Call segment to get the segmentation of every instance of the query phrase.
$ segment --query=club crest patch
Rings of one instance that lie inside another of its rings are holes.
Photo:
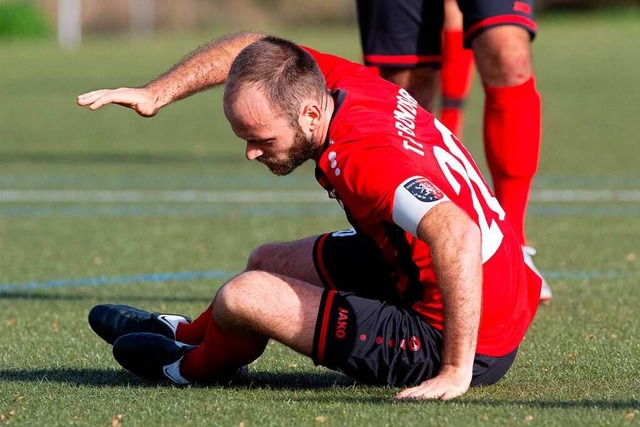
[[[422,177],[419,177],[412,179],[404,184],[404,188],[417,199],[423,202],[433,202],[442,199],[444,195],[433,183],[426,178]]]

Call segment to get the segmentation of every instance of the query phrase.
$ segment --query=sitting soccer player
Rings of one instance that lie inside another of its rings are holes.
[[[154,116],[163,106],[226,81],[223,110],[235,134],[246,142],[246,159],[260,161],[275,174],[286,175],[307,160],[315,161],[317,182],[343,207],[353,229],[306,238],[298,241],[262,245],[251,254],[246,270],[223,285],[208,308],[191,323],[184,316],[151,314],[128,306],[100,305],[91,310],[89,321],[95,331],[112,344],[117,362],[136,375],[153,380],[168,379],[176,383],[203,382],[229,378],[261,355],[269,339],[274,339],[326,366],[365,383],[407,387],[396,398],[451,398],[461,395],[472,385],[491,384],[503,377],[510,367],[539,303],[541,278],[525,264],[520,243],[502,209],[461,142],[401,88],[374,75],[363,66],[277,38],[253,33],[241,33],[219,39],[196,51],[159,78],[138,89],[101,90],[78,96],[78,103],[93,110],[110,103],[127,106],[144,116]]]

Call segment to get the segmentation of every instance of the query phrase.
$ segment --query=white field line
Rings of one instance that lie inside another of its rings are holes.
[[[0,202],[57,202],[130,203],[155,202],[200,203],[319,203],[331,201],[323,190],[273,191],[275,190],[235,191],[176,190],[19,190],[6,189],[0,191]],[[640,190],[569,190],[543,189],[531,191],[530,201],[537,202],[587,202],[591,203],[614,202],[640,202]]]

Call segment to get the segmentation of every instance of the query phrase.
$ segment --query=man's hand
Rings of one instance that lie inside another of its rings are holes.
[[[424,399],[437,399],[448,400],[459,396],[465,393],[470,386],[472,369],[466,368],[460,368],[449,366],[444,366],[438,375],[431,379],[423,382],[418,386],[406,389],[395,396],[395,400]]]
[[[156,98],[150,90],[145,88],[120,88],[116,89],[104,89],[90,92],[77,96],[77,102],[79,106],[89,106],[89,110],[95,110],[107,104],[118,104],[132,109],[137,112],[140,116],[147,117],[151,117],[155,116],[162,106],[158,103]]]
[[[241,32],[231,35],[221,37],[194,51],[159,77],[149,82],[142,88],[131,88],[103,89],[79,95],[76,102],[81,106],[88,106],[91,111],[111,103],[121,105],[132,109],[144,117],[153,117],[164,106],[215,86],[223,84],[226,80],[233,61],[244,48],[265,36],[259,33]]]

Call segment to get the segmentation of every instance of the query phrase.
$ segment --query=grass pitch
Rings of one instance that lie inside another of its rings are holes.
[[[538,85],[543,97],[544,125],[542,162],[529,209],[528,234],[539,251],[536,262],[554,288],[554,302],[540,309],[509,375],[496,386],[473,389],[456,401],[392,404],[395,389],[358,386],[344,376],[319,367],[277,343],[270,344],[264,356],[251,367],[251,385],[228,388],[158,386],[141,381],[118,368],[108,347],[93,334],[85,321],[89,309],[98,302],[118,302],[197,316],[226,278],[242,269],[250,250],[264,241],[293,239],[347,226],[338,207],[324,200],[307,167],[286,178],[271,177],[263,166],[243,160],[243,145],[230,132],[220,109],[221,90],[214,90],[168,108],[149,121],[115,106],[93,113],[75,107],[75,95],[96,88],[140,84],[169,67],[186,52],[217,34],[161,35],[145,44],[120,38],[86,40],[78,52],[61,52],[52,44],[13,42],[0,45],[0,344],[0,423],[15,425],[395,425],[638,425],[640,417],[640,323],[638,319],[640,267],[640,222],[639,123],[640,16],[635,9],[624,13],[542,18],[534,50]],[[274,30],[295,40],[357,60],[359,55],[356,27],[318,28]],[[481,141],[482,94],[477,81],[470,97],[463,138],[484,169]],[[194,192],[209,202],[184,202]],[[305,197],[281,202],[294,191]]]

